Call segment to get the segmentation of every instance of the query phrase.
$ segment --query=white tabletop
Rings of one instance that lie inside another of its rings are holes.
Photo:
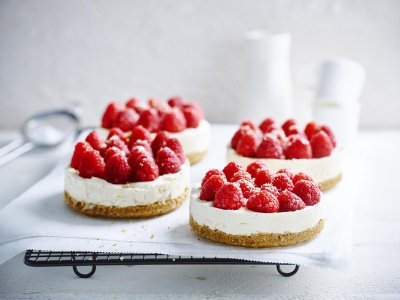
[[[399,299],[400,294],[400,220],[398,212],[400,208],[398,182],[400,182],[400,131],[364,131],[359,136],[354,149],[365,162],[360,174],[364,179],[355,207],[352,266],[346,273],[324,269],[301,267],[295,276],[288,278],[281,277],[272,266],[138,266],[128,267],[124,266],[98,267],[95,275],[89,279],[81,279],[75,276],[71,267],[53,268],[32,268],[23,265],[23,253],[0,266],[0,298],[82,298],[119,298],[123,297],[146,298],[227,298],[276,298],[280,295],[298,298],[316,298],[338,296],[353,298],[363,295],[372,299],[379,297]],[[59,157],[55,152],[45,157],[38,151],[27,155],[0,168],[0,209],[48,172]],[[13,137],[16,132],[0,132],[0,144]]]

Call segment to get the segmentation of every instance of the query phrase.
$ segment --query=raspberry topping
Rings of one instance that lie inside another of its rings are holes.
[[[167,142],[167,141],[170,137],[168,133],[165,131],[161,131],[157,133],[157,134],[153,141],[152,140],[151,146],[153,153],[156,154],[160,148],[166,146]]]
[[[274,120],[271,118],[266,118],[266,119],[262,121],[262,122],[259,126],[260,130],[265,134],[266,133],[268,133],[276,129],[278,129],[278,127]]]
[[[181,97],[177,96],[173,96],[175,97],[171,97],[168,101],[168,104],[172,107],[176,107],[181,108],[183,106],[184,102],[184,101]]]
[[[262,169],[258,171],[256,176],[254,180],[255,184],[259,187],[264,184],[267,183],[271,183],[274,176],[268,169]]]
[[[267,166],[264,162],[260,161],[255,161],[247,166],[247,171],[251,176],[251,177],[255,178],[257,173],[260,169],[267,168]]]
[[[97,131],[93,131],[89,133],[90,134],[86,137],[86,141],[91,145],[93,149],[100,151],[106,147],[106,145],[104,141],[100,135]]]
[[[148,101],[149,106],[152,108],[156,109],[159,113],[159,115],[162,115],[170,110],[170,106],[165,102],[160,99],[156,98],[150,98]]]
[[[240,171],[244,171],[243,167],[240,165],[234,162],[231,162],[227,164],[223,170],[222,170],[226,177],[229,182],[233,176],[236,172]]]
[[[132,130],[129,142],[129,146],[131,147],[134,142],[138,140],[145,140],[150,142],[151,140],[151,134],[149,130],[140,125],[136,126],[132,129]]]
[[[246,121],[242,121],[240,125],[240,127],[244,127],[247,126],[251,128],[252,130],[256,131],[257,129],[257,127],[255,123],[249,120],[244,120]]]
[[[235,133],[231,140],[231,147],[236,150],[239,142],[242,137],[248,133],[246,132],[252,131],[252,129],[248,126],[243,126],[245,127],[240,127]]]
[[[245,198],[247,199],[252,196],[256,188],[253,182],[244,178],[237,180],[236,182],[239,186],[241,190],[244,197]]]
[[[169,138],[166,143],[166,147],[167,147],[174,151],[178,157],[181,163],[184,163],[186,160],[181,144],[177,138]]]
[[[287,168],[283,168],[281,169],[276,172],[277,174],[281,174],[282,173],[287,175],[291,180],[293,179],[295,175],[291,169]]]
[[[294,175],[292,180],[293,184],[295,184],[300,180],[304,180],[313,181],[313,179],[308,175],[304,173],[300,172],[301,173],[298,173]]]
[[[279,205],[279,211],[282,212],[294,211],[303,209],[306,206],[302,199],[295,194],[288,190],[285,190],[280,193],[278,197]]]
[[[119,148],[115,147],[110,147],[109,149],[108,147],[104,154],[104,158],[103,156],[105,162],[106,162],[115,154],[119,154],[124,155],[124,154]]]
[[[118,112],[116,116],[113,125],[115,127],[121,128],[120,129],[125,132],[132,130],[139,118],[138,114],[134,110],[130,108],[127,108],[122,111]]]
[[[307,159],[312,158],[312,153],[310,144],[308,140],[299,135],[291,135],[288,140],[284,149],[284,154],[287,159]]]
[[[234,174],[229,181],[232,182],[236,182],[241,179],[249,180],[250,181],[252,180],[251,176],[248,172],[243,170],[240,170]]]
[[[325,132],[329,137],[331,141],[334,148],[336,147],[336,139],[333,132],[330,127],[329,127],[326,125],[322,125],[321,130]]]
[[[207,172],[203,178],[202,182],[201,183],[201,187],[203,187],[205,183],[210,177],[214,175],[218,175],[222,176],[225,180],[226,182],[226,180],[225,176],[223,172],[217,169],[211,169],[208,171]]]
[[[333,149],[333,146],[331,140],[327,134],[325,132],[321,130],[312,137],[310,143],[311,145],[313,158],[320,158],[328,156],[332,153]]]
[[[321,129],[318,123],[314,121],[310,121],[312,122],[307,123],[306,128],[305,126],[304,132],[308,139],[310,140],[314,134],[315,134],[321,130]]]
[[[83,154],[79,166],[79,175],[84,178],[89,178],[94,177],[103,178],[104,176],[105,164],[103,159],[100,154],[97,150],[89,149],[87,149]]]
[[[131,172],[131,168],[129,165],[125,156],[117,153],[110,158],[108,160],[105,166],[104,178],[109,182],[115,184],[123,184],[128,183]]]
[[[136,107],[140,104],[140,100],[136,99],[138,98],[132,97],[130,99],[129,98],[125,104],[125,106],[136,110]]]
[[[131,151],[133,147],[138,146],[143,146],[149,154],[151,157],[152,153],[152,150],[150,144],[147,140],[139,140],[141,139],[134,141],[131,145],[130,151]]]
[[[276,196],[271,193],[267,192],[268,191],[261,190],[250,197],[246,205],[248,209],[256,212],[269,213],[274,213],[279,211],[279,202],[276,197]]]
[[[320,200],[321,195],[320,190],[317,184],[314,182],[306,180],[299,180],[295,185],[292,191],[303,200],[304,203],[311,206],[317,204]]]
[[[166,113],[163,122],[163,129],[168,131],[171,132],[179,132],[183,131],[186,127],[186,121],[185,117],[182,112],[182,111],[176,108],[172,108],[172,110]]]
[[[152,156],[140,156],[136,161],[132,167],[132,180],[136,182],[154,181],[154,180],[158,178],[159,174],[159,170]]]
[[[286,132],[285,130],[285,135],[288,136],[294,135],[301,134],[301,130],[296,126],[298,125],[294,125],[290,126],[287,130]]]
[[[127,143],[127,139],[124,132],[120,129],[116,127],[113,127],[109,132],[108,137],[107,135],[107,140],[114,136],[118,136],[126,145]]]
[[[173,173],[178,173],[176,172],[180,171],[181,163],[176,153],[168,147],[163,147],[157,151],[156,162],[159,168],[160,174],[161,175]]]
[[[257,151],[260,142],[259,141],[258,137],[254,131],[250,130],[249,130],[242,136],[238,142],[236,152],[237,150],[237,153],[243,156],[250,157],[254,157]]]
[[[279,193],[280,193],[278,189],[272,184],[271,183],[268,183],[261,185],[261,190],[266,191],[272,194],[277,197],[278,197]]]
[[[280,173],[275,175],[272,181],[272,183],[279,191],[288,190],[292,190],[293,188],[293,184],[290,178],[284,173]]]
[[[137,145],[133,147],[132,147],[128,157],[128,162],[132,169],[134,167],[138,159],[144,156],[145,157],[152,157],[151,153],[149,153],[149,151],[143,146]]]
[[[239,209],[243,206],[244,202],[244,198],[241,190],[238,184],[234,183],[225,183],[222,187],[218,189],[215,195],[215,198],[213,202],[214,207],[226,210],[235,210]]]
[[[202,118],[202,114],[200,110],[199,112],[195,107],[189,106],[188,107],[184,107],[182,110],[184,116],[186,120],[186,124],[187,128],[197,128],[199,125]]]
[[[290,135],[288,133],[290,132],[289,128],[295,125],[297,125],[296,121],[293,119],[289,119],[287,120],[283,123],[281,127],[285,133],[286,136]]]
[[[124,106],[122,103],[118,102],[112,102],[110,103],[109,103],[102,117],[102,121],[101,123],[103,128],[104,128],[108,129],[113,127],[115,119],[118,113],[124,110]]]
[[[118,148],[125,153],[129,153],[129,151],[127,145],[121,139],[118,135],[115,135],[106,141],[107,148],[116,147]]]
[[[222,175],[211,175],[204,183],[202,186],[199,198],[202,200],[210,201],[214,200],[215,196],[215,194],[219,188],[220,189],[226,182],[226,178]]]
[[[74,152],[70,163],[70,166],[75,169],[78,170],[84,153],[92,148],[88,142],[84,141],[82,142],[78,142],[75,146]]]
[[[150,109],[144,110],[141,114],[137,123],[139,125],[141,125],[147,129],[151,132],[155,132],[159,130],[161,123],[160,117],[159,116],[156,109],[151,108]]]
[[[260,158],[268,158],[281,159],[283,156],[283,150],[279,141],[276,139],[267,134],[268,135],[265,135],[260,145],[257,150],[257,157]]]

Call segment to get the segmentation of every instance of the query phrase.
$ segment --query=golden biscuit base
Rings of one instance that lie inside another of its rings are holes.
[[[186,157],[189,161],[191,165],[197,164],[199,162],[206,156],[207,152],[208,151],[202,151],[204,152],[200,152],[185,154]]]
[[[158,216],[170,212],[178,207],[187,199],[191,189],[188,186],[183,193],[178,197],[174,199],[170,199],[163,202],[156,202],[149,205],[130,206],[126,207],[107,206],[80,201],[74,198],[66,191],[64,193],[65,200],[68,206],[80,213],[90,216],[98,217],[121,218],[142,218]]]
[[[343,175],[341,172],[339,175],[335,176],[335,177],[324,181],[318,184],[320,184],[321,191],[325,191],[330,189],[336,185],[336,184],[340,182],[343,176]]]
[[[262,248],[295,245],[309,240],[313,238],[321,232],[324,226],[324,220],[322,219],[314,226],[303,231],[295,233],[262,233],[247,235],[236,235],[228,234],[219,230],[211,229],[207,226],[199,225],[190,215],[190,224],[194,232],[200,236],[213,241],[232,245],[250,248]]]

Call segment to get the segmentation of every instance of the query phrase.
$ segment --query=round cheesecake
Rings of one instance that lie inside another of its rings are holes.
[[[123,184],[112,184],[98,177],[86,178],[79,176],[78,171],[70,167],[65,170],[65,200],[68,205],[75,210],[86,215],[95,216],[124,218],[129,217],[149,217],[161,215],[171,211],[178,207],[189,197],[190,191],[190,167],[187,160],[181,167],[180,171],[176,173],[162,175],[153,181],[143,182],[135,182]]]

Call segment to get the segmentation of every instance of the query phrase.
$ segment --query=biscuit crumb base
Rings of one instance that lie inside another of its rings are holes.
[[[200,236],[213,241],[232,245],[253,248],[259,248],[274,247],[294,245],[307,241],[313,238],[321,232],[324,226],[324,220],[320,219],[316,225],[303,231],[295,233],[261,233],[249,235],[234,235],[226,233],[216,229],[212,229],[205,225],[199,225],[190,215],[190,224],[194,232]]]
[[[208,151],[203,151],[205,152],[200,152],[185,154],[186,157],[189,161],[191,165],[197,164],[199,162],[206,156],[207,152]]]
[[[65,190],[64,193],[65,202],[73,209],[78,212],[89,216],[98,217],[121,218],[142,218],[158,216],[170,212],[178,207],[187,199],[191,189],[188,186],[183,193],[178,197],[174,199],[169,199],[164,202],[156,202],[149,205],[130,206],[126,207],[107,206],[80,201],[74,198]]]
[[[324,191],[328,190],[332,188],[338,183],[340,182],[343,176],[343,175],[341,172],[340,174],[330,179],[324,181],[320,183],[319,182],[322,191]]]

